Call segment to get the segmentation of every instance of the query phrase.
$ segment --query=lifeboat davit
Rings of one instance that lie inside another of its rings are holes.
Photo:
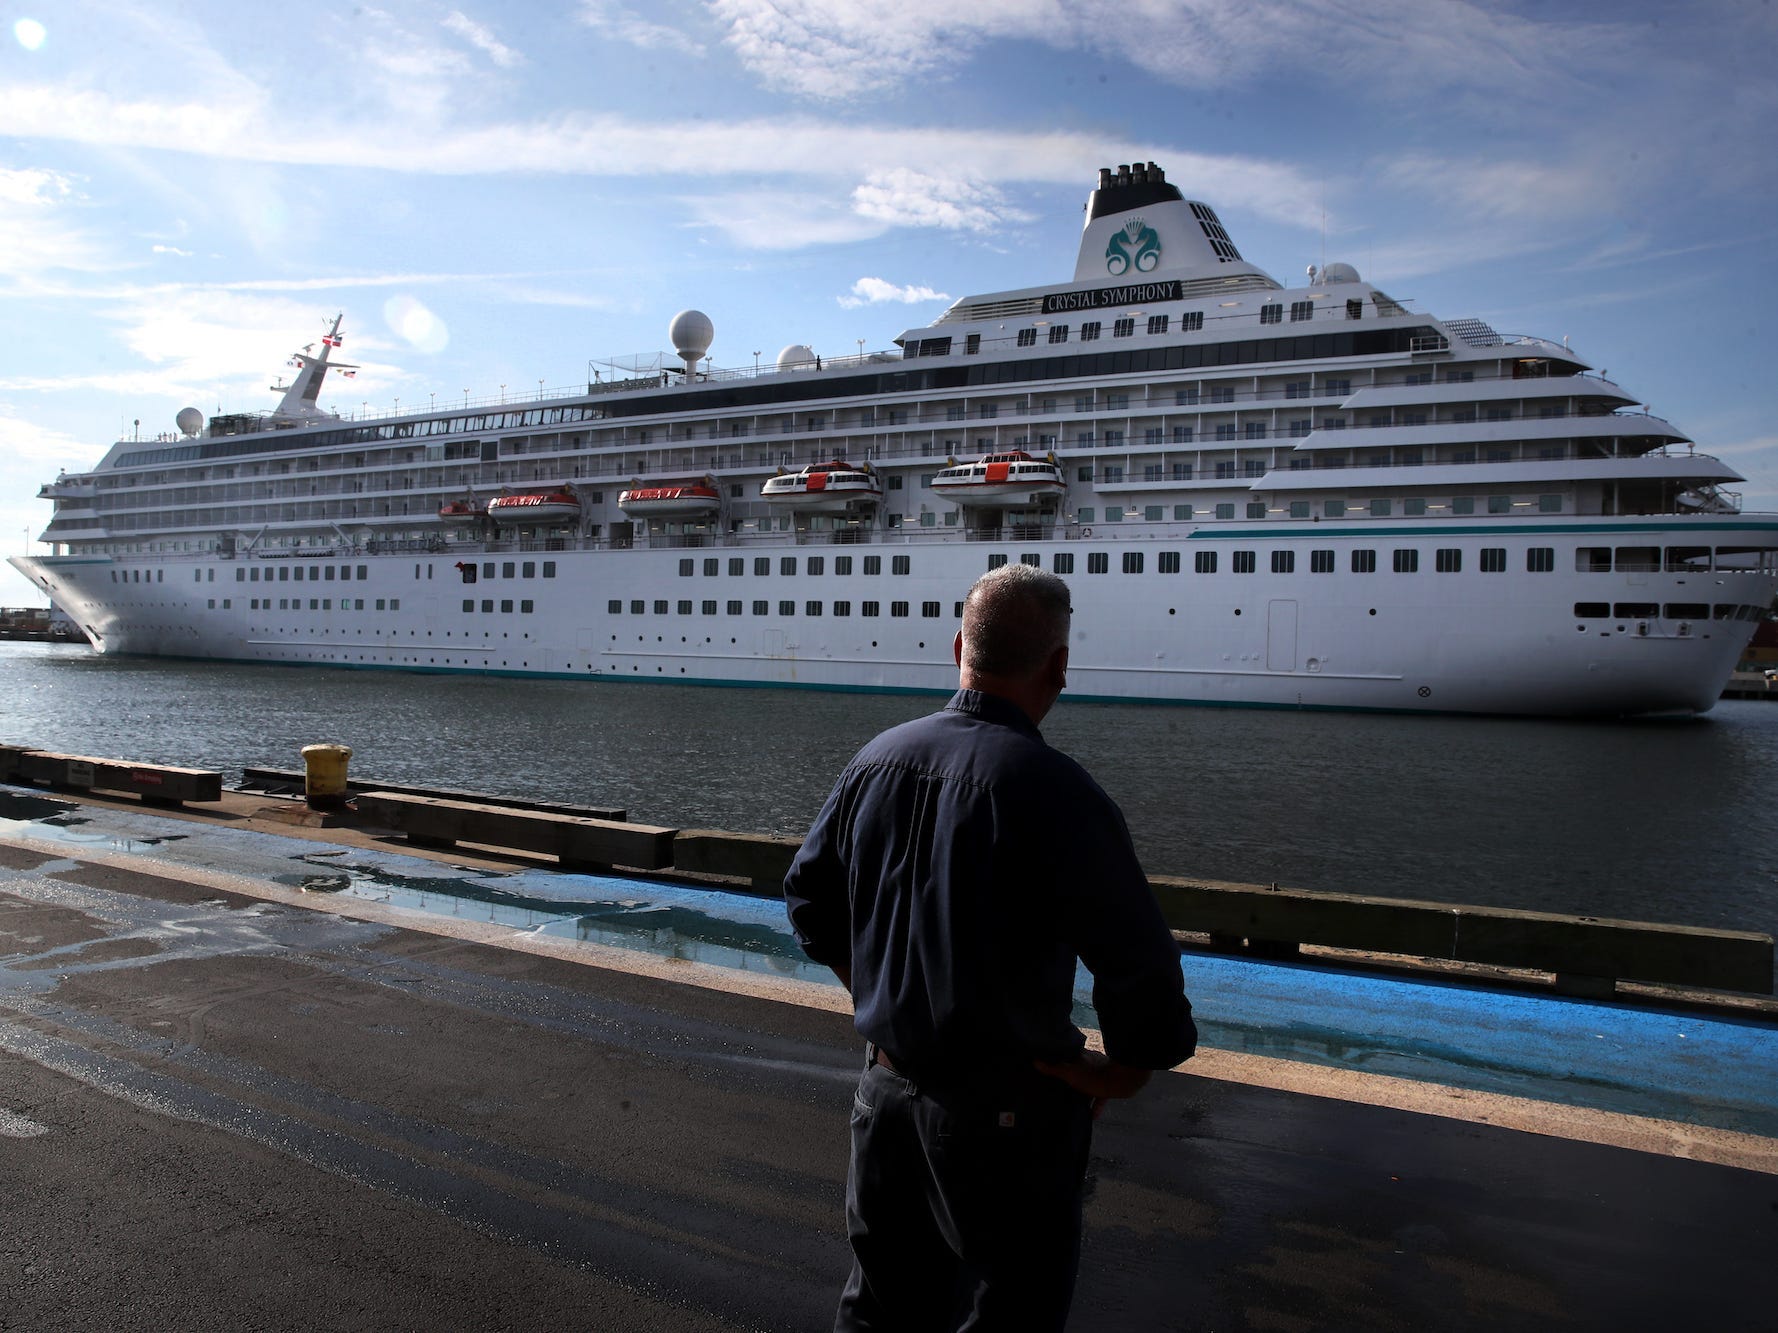
[[[561,524],[578,520],[582,509],[581,503],[576,496],[564,490],[538,493],[499,496],[487,501],[487,514],[495,523],[522,525]]]
[[[627,515],[637,518],[660,517],[687,517],[706,516],[718,512],[721,504],[719,493],[713,486],[702,483],[643,483],[622,491],[618,498],[618,506]]]
[[[762,485],[761,494],[766,501],[785,508],[810,512],[843,513],[856,507],[873,505],[881,500],[883,488],[880,476],[866,465],[856,465],[836,461],[811,465],[798,472],[773,476]]]
[[[447,502],[440,506],[437,516],[441,522],[451,525],[471,525],[481,523],[487,516],[487,507],[480,502],[472,499],[465,499]]]
[[[933,493],[964,507],[1004,507],[1055,503],[1067,488],[1061,467],[1052,458],[1037,459],[1022,450],[990,453],[974,463],[953,465],[937,473],[930,484]]]

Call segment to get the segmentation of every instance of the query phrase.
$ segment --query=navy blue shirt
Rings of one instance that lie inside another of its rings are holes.
[[[1068,1061],[1085,1043],[1070,1017],[1077,958],[1094,975],[1093,998],[1108,1055],[1120,1063],[1143,1068],[1167,1068],[1191,1056],[1196,1040],[1177,950],[1138,863],[1120,810],[1082,767],[1047,743],[1022,709],[995,695],[960,689],[943,711],[889,730],[861,749],[841,775],[785,879],[785,896],[795,934],[810,959],[850,967],[857,1029],[909,1070],[931,1077],[1027,1067],[1033,1059]]]

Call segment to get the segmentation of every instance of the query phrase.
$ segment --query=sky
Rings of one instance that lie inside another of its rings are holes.
[[[1746,509],[1778,511],[1778,262],[1768,262],[1778,228],[1778,1],[1464,3],[1459,0],[726,0],[420,0],[279,6],[245,0],[0,0],[0,554],[33,550],[51,509],[35,495],[58,471],[90,468],[117,437],[171,431],[178,410],[266,411],[290,356],[340,313],[353,379],[331,376],[321,403],[346,414],[573,389],[596,362],[667,353],[672,315],[696,307],[714,321],[713,364],[745,368],[796,342],[832,357],[882,349],[962,295],[1070,281],[1085,199],[1100,167],[1153,159],[1186,194],[1214,206],[1245,258],[1292,285],[1310,263],[1343,260],[1417,311],[1560,339],[1742,474]],[[0,606],[42,602],[22,576],[0,565]]]

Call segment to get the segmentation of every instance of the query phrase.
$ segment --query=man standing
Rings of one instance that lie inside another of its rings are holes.
[[[1149,890],[1118,808],[1083,769],[1044,742],[1037,728],[1065,686],[1071,611],[1067,584],[1035,567],[1012,563],[989,572],[970,589],[954,648],[962,686],[943,711],[887,731],[863,748],[842,773],[784,882],[790,920],[807,955],[832,968],[851,992],[868,1059],[853,1102],[846,1220],[855,1260],[836,1319],[837,1330],[1061,1329],[1072,1297],[1081,1235],[1081,1196],[1093,1118],[1105,1098],[1133,1096],[1150,1076],[1191,1056],[1196,1037],[1175,945]],[[1090,1052],[1070,1017],[1077,959],[1089,969],[1106,1053]]]

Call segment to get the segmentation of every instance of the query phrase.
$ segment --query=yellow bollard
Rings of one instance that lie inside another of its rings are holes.
[[[323,743],[304,746],[301,751],[305,766],[305,794],[308,807],[318,810],[338,810],[344,806],[348,790],[347,771],[352,749],[342,744]]]

